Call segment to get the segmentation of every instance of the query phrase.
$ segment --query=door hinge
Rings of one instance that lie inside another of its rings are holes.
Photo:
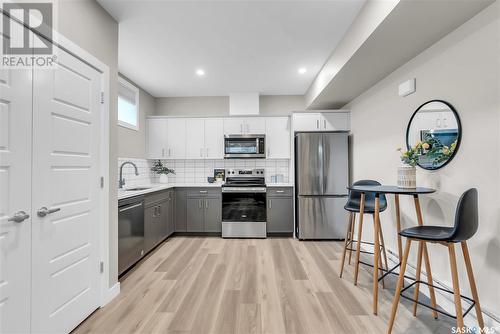
[[[103,188],[104,188],[104,177],[101,176],[100,179],[100,187]]]
[[[103,104],[104,104],[104,92],[101,92],[100,95],[100,103]]]
[[[100,261],[99,266],[99,272],[102,273],[104,272],[104,262],[102,261]]]

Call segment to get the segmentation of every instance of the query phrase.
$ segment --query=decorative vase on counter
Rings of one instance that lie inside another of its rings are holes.
[[[168,175],[166,174],[160,174],[159,181],[159,183],[164,184],[168,183]]]
[[[416,188],[416,168],[417,167],[405,164],[399,167],[398,168],[398,177],[397,184],[399,188]]]

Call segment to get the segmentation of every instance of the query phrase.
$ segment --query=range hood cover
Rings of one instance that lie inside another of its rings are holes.
[[[259,115],[259,93],[234,93],[230,95],[230,108],[229,113],[231,116],[254,115]]]

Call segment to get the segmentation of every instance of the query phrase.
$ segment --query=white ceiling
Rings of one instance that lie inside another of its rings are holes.
[[[156,97],[175,96],[222,96],[237,92],[258,92],[263,95],[279,95],[304,94],[312,81],[345,33],[366,0],[284,1],[280,0],[268,1],[135,1],[97,0],[119,23],[119,71]],[[194,73],[201,67],[207,74],[200,78]],[[307,68],[307,73],[300,75],[297,70],[302,67]]]

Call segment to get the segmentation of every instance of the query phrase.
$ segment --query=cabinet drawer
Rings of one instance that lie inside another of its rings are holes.
[[[268,187],[267,190],[267,196],[270,197],[292,197],[293,195],[293,188],[291,187]]]
[[[172,192],[169,188],[168,190],[163,190],[149,194],[148,193],[145,197],[145,207],[149,207],[149,206],[157,204],[159,202],[163,201],[167,201],[174,196],[172,196]]]
[[[221,196],[221,189],[219,188],[189,188],[187,191],[187,197],[195,197],[204,196],[213,197],[217,197]]]

